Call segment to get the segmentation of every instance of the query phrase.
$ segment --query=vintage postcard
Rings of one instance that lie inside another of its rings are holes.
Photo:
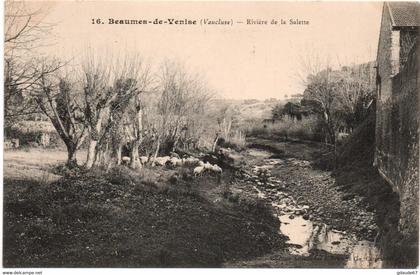
[[[48,268],[278,268],[338,268],[337,272],[353,269],[405,269],[397,274],[416,274],[418,266],[419,188],[419,44],[420,2],[356,2],[116,1],[6,1],[4,5],[3,204],[3,274],[40,274]]]

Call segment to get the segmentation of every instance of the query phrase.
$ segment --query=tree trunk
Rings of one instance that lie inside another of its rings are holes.
[[[91,129],[90,137],[90,141],[88,149],[88,153],[87,160],[85,166],[88,169],[92,168],[96,160],[97,154],[97,148],[99,137],[100,131],[101,133],[102,122],[104,115],[104,110],[101,110],[95,124],[94,125]]]
[[[122,145],[118,145],[116,153],[117,163],[117,165],[121,165],[122,157]]]
[[[73,168],[77,166],[76,151],[76,145],[75,145],[71,143],[66,143],[67,152],[68,154],[67,165],[69,168]]]
[[[137,140],[136,140],[132,142],[131,155],[130,168],[135,169],[141,168],[142,166],[141,162],[140,162],[138,150],[140,145],[140,142]]]
[[[214,143],[212,148],[212,152],[216,152],[215,151],[217,145],[218,139],[219,141],[219,136],[217,136],[214,141]]]
[[[92,168],[93,165],[95,161],[96,157],[96,150],[97,140],[95,140],[91,139],[90,144],[89,142],[88,153],[87,160],[85,166],[88,169]]]
[[[176,149],[180,139],[180,136],[177,136],[175,139],[174,144],[173,142],[172,150],[171,151],[175,152]]]
[[[155,151],[152,163],[152,167],[156,166],[155,165],[155,163],[160,147],[160,135],[157,140],[157,144],[156,151]]]

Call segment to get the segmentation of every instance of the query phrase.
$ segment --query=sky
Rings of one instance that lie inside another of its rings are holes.
[[[378,41],[382,2],[258,2],[135,2],[111,1],[107,2],[65,1],[62,2],[37,2],[33,5],[48,6],[48,13],[44,20],[55,24],[54,31],[56,43],[43,50],[50,54],[65,58],[80,57],[89,47],[97,53],[110,54],[139,53],[156,67],[167,59],[181,63],[191,71],[201,74],[207,80],[208,86],[222,97],[236,99],[251,99],[282,98],[286,95],[303,93],[302,79],[297,76],[303,73],[302,61],[318,56],[323,60],[328,58],[333,66],[367,62],[375,59]],[[204,19],[233,21],[233,25],[130,25],[92,24],[92,19],[98,18],[107,23],[109,18],[120,19],[145,19],[149,20],[169,18],[199,20]],[[235,22],[246,22],[247,19],[268,21],[284,19],[287,23],[291,19],[310,21],[308,25],[254,25],[240,24]]]

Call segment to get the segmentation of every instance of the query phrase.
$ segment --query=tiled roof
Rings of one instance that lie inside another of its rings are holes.
[[[401,27],[420,26],[420,3],[415,1],[410,2],[387,2],[392,19],[393,25],[395,27]]]

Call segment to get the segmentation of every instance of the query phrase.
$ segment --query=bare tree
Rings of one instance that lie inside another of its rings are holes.
[[[374,86],[374,77],[373,68],[370,63],[350,66],[344,66],[340,69],[333,70],[328,57],[323,58],[316,54],[314,55],[309,55],[305,58],[301,58],[301,62],[300,77],[305,88],[304,95],[304,100],[311,105],[315,112],[320,114],[324,123],[329,143],[335,144],[337,134],[340,128],[346,127],[351,129],[364,118],[363,113],[372,99]]]
[[[17,50],[31,50],[42,45],[46,36],[51,34],[51,31],[55,24],[49,24],[45,22],[45,18],[48,13],[49,5],[44,5],[40,8],[35,7],[31,4],[25,1],[12,1],[5,1],[5,25],[4,34],[5,52],[7,56],[14,54],[18,54]]]
[[[304,97],[305,99],[313,101],[319,106],[319,110],[322,115],[323,119],[325,123],[329,140],[330,143],[335,144],[336,136],[335,126],[335,122],[333,116],[333,111],[336,95],[337,97],[337,87],[336,83],[332,80],[331,69],[327,67],[327,69],[315,75],[309,76],[308,84],[306,90],[305,88]]]
[[[40,79],[37,81],[33,96],[40,109],[49,119],[66,146],[68,154],[67,165],[71,167],[77,166],[76,152],[83,143],[87,135],[87,128],[85,124],[83,102],[81,99],[81,93],[76,89],[76,85],[67,79],[53,75],[41,74]],[[56,68],[60,65],[47,63],[42,65],[44,72],[52,69],[48,67]]]
[[[240,110],[235,105],[228,104],[228,105],[220,106],[222,107],[217,109],[216,118],[217,123],[218,127],[215,136],[212,147],[213,153],[216,149],[217,144],[220,138],[222,138],[228,142],[230,138],[233,130],[237,124],[240,113]]]
[[[91,168],[96,161],[98,152],[101,147],[106,146],[107,140],[114,134],[109,132],[117,127],[114,126],[123,118],[131,99],[136,98],[144,89],[148,85],[149,77],[149,69],[138,56],[127,57],[108,61],[103,58],[96,59],[92,54],[87,57],[83,66],[84,99],[86,108],[85,111],[86,121],[90,131],[90,138],[86,168]]]
[[[158,80],[158,84],[160,92],[160,96],[157,103],[156,111],[157,115],[154,122],[156,131],[157,138],[156,142],[157,144],[154,157],[156,157],[163,143],[164,149],[167,152],[175,150],[182,137],[182,132],[186,131],[194,125],[198,114],[203,112],[206,105],[210,98],[210,94],[207,89],[205,84],[199,76],[192,74],[188,74],[186,70],[178,64],[167,62],[162,65]]]
[[[46,37],[51,34],[51,31],[54,25],[45,23],[44,19],[47,13],[47,9],[43,8],[36,8],[23,1],[6,1],[5,6],[4,49],[4,115],[6,127],[11,125],[21,117],[38,112],[37,105],[28,94],[41,77],[55,72],[59,68],[53,68],[49,66],[48,70],[40,70],[38,64],[44,63],[45,59],[41,61],[37,58],[34,50],[46,43]]]
[[[91,56],[89,56],[82,68],[83,76],[83,87],[85,106],[85,116],[90,135],[86,168],[90,169],[93,165],[96,158],[97,151],[97,147],[106,113],[111,102],[118,94],[112,94],[112,90],[110,89],[109,78],[111,77],[110,66],[105,63],[100,61],[98,62]]]
[[[367,113],[367,109],[371,102],[373,101],[375,92],[375,71],[373,62],[362,64],[349,67],[344,67],[338,72],[338,93],[336,99],[337,107],[336,105],[336,110],[342,117],[347,127],[351,130],[359,124],[365,117]]]
[[[47,66],[46,65],[47,59],[38,59],[22,64],[12,59],[5,59],[5,68],[4,75],[5,73],[4,88],[4,115],[6,127],[10,126],[22,117],[40,112],[36,103],[30,95],[39,80],[55,73],[61,68],[62,64],[56,63],[54,62]]]

